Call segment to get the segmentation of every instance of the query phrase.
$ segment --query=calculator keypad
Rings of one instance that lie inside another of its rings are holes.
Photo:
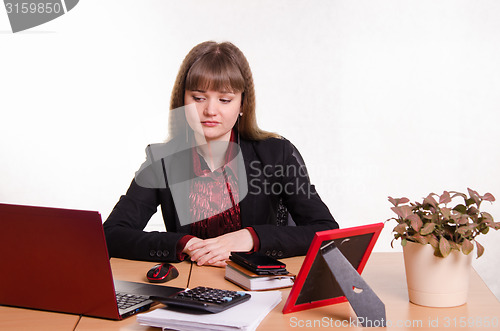
[[[161,302],[170,306],[174,306],[194,309],[214,313],[219,312],[250,299],[250,294],[239,291],[233,291],[204,287],[196,287],[196,288],[180,292],[173,296],[168,298],[151,298]]]

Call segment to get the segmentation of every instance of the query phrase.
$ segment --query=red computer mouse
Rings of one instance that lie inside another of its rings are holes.
[[[176,278],[179,274],[178,270],[172,265],[168,263],[164,263],[156,265],[147,272],[147,278],[149,282],[156,283],[162,283]]]

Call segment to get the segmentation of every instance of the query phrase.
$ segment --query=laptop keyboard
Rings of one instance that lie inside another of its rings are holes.
[[[131,307],[142,303],[146,301],[149,301],[149,297],[147,296],[133,295],[134,294],[116,292],[116,297],[119,310],[120,309],[126,309]]]

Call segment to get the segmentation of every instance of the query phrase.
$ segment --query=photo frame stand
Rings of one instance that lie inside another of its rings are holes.
[[[336,246],[334,242],[332,242],[320,248],[321,254],[328,266],[333,276],[344,293],[345,296],[351,305],[358,318],[358,322],[364,327],[386,327],[386,313],[384,304],[351,264]]]

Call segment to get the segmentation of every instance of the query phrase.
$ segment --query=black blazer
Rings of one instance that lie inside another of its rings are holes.
[[[240,140],[239,145],[241,149],[248,187],[248,193],[240,203],[242,228],[253,227],[260,240],[260,251],[277,258],[281,258],[305,254],[316,232],[339,227],[310,182],[302,159],[296,148],[286,139],[271,138],[261,141]],[[176,245],[183,236],[189,233],[190,225],[182,225],[179,219],[169,181],[175,170],[183,177],[192,176],[192,168],[186,167],[186,163],[192,165],[190,151],[176,151],[177,145],[175,139],[165,144],[150,145],[146,150],[148,158],[132,182],[126,194],[122,196],[104,224],[104,230],[110,256],[138,260],[177,262]],[[143,230],[152,216],[157,210],[157,205],[161,206],[166,232],[144,232]],[[279,217],[285,210],[293,220],[292,225],[280,222]],[[159,158],[158,149],[170,151]],[[148,182],[155,176],[157,181],[148,188]],[[149,174],[144,179],[140,174]]]

